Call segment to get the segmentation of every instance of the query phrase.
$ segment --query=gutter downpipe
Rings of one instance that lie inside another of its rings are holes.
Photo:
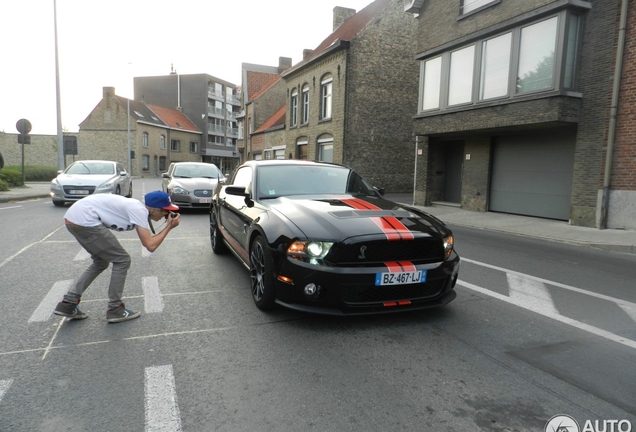
[[[625,42],[625,36],[627,20],[628,0],[622,0],[616,60],[613,84],[610,114],[604,176],[604,180],[602,194],[600,229],[606,229],[609,209],[609,199],[613,157],[614,152],[617,110],[623,63],[623,58]]]

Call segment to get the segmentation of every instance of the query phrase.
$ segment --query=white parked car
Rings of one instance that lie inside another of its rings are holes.
[[[64,171],[59,171],[57,176],[51,183],[50,194],[54,205],[61,206],[68,202],[73,202],[95,193],[113,193],[131,198],[133,193],[132,177],[121,164],[114,161],[98,160],[84,160],[75,162],[67,167]]]
[[[163,174],[162,189],[169,194],[172,202],[181,208],[209,208],[212,196],[219,182],[223,182],[226,179],[216,165],[210,163],[198,162],[175,162],[170,165],[168,171]]]

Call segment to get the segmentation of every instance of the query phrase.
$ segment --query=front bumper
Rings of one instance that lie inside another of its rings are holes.
[[[203,208],[207,209],[210,207],[211,199],[211,193],[209,197],[200,197],[192,195],[182,195],[173,193],[169,193],[172,203],[182,208]]]
[[[276,282],[276,302],[282,306],[297,310],[314,313],[333,315],[361,315],[389,313],[443,306],[453,300],[456,295],[454,288],[458,275],[460,259],[454,252],[452,258],[440,263],[417,265],[416,270],[427,270],[427,279],[425,283],[383,286],[375,286],[375,274],[387,271],[386,267],[343,268],[312,265],[292,259],[285,259],[282,263]],[[320,288],[320,295],[313,297],[304,294],[304,287],[308,284],[314,284]]]

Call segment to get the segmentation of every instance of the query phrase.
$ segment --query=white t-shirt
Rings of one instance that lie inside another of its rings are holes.
[[[101,224],[112,230],[121,231],[128,231],[133,230],[138,226],[143,228],[150,229],[148,218],[149,212],[145,205],[138,200],[112,194],[94,194],[86,197],[74,203],[65,214],[65,219],[76,225],[87,227],[95,227]]]

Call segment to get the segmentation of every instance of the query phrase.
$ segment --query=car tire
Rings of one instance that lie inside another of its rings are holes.
[[[210,216],[210,237],[211,245],[212,249],[215,254],[222,254],[227,251],[227,247],[223,240],[223,236],[216,222],[216,216],[211,211]]]
[[[54,206],[59,207],[60,207],[64,206],[65,202],[63,201],[54,200],[52,201]]]
[[[259,234],[252,243],[250,249],[250,278],[252,297],[255,304],[261,310],[267,310],[272,309],[275,305],[275,287],[274,289],[275,280],[273,274],[274,263],[271,253],[263,239]]]
[[[116,187],[115,194],[117,195],[121,195],[121,187],[119,185]]]
[[[129,189],[129,193],[125,196],[128,198],[132,198],[133,194],[133,185],[131,181]]]

